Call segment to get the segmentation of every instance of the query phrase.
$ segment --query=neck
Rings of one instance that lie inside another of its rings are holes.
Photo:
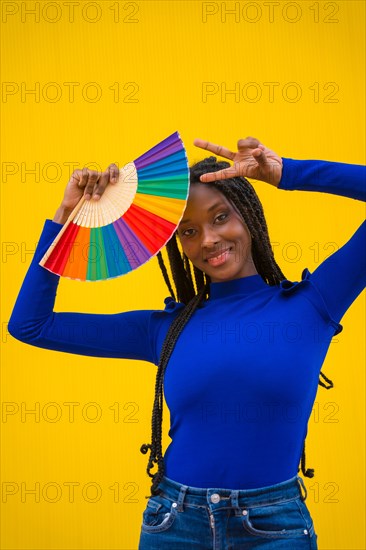
[[[269,286],[258,273],[255,273],[247,276],[220,282],[210,282],[210,300],[221,298],[232,295],[247,295],[257,291],[263,290]]]

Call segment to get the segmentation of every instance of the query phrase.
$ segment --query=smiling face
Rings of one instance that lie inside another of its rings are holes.
[[[257,274],[251,253],[251,238],[249,230],[237,210],[227,198],[218,190],[205,184],[193,184],[190,188],[189,197],[183,218],[178,227],[178,234],[184,252],[190,261],[198,268],[209,276],[212,282],[220,282]]]

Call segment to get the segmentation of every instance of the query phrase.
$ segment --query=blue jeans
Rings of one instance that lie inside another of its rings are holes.
[[[144,510],[138,550],[243,550],[247,549],[280,550],[317,550],[317,540],[312,519],[305,503],[307,492],[303,481],[298,475],[281,483],[256,489],[238,490],[219,488],[198,488],[180,484],[166,477],[159,484],[160,493],[156,496],[150,497]]]

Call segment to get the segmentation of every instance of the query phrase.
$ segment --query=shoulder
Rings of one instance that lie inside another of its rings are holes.
[[[282,280],[277,287],[281,295],[286,299],[292,296],[299,295],[305,296],[312,304],[325,321],[333,326],[335,330],[334,336],[343,330],[343,326],[334,319],[332,317],[324,299],[311,273],[308,268],[304,268],[302,272],[301,281],[291,281],[287,279]]]

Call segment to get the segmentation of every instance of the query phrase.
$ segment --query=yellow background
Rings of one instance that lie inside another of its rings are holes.
[[[127,163],[178,129],[181,134],[191,163],[205,155],[191,144],[196,136],[235,149],[237,139],[253,134],[282,156],[303,159],[322,159],[361,164],[365,163],[364,58],[365,5],[362,1],[312,2],[280,2],[271,14],[264,2],[139,1],[121,2],[108,1],[78,2],[73,17],[65,2],[21,2],[2,2],[2,83],[6,93],[2,99],[2,203],[1,208],[2,402],[12,413],[2,419],[2,476],[3,500],[6,491],[14,491],[1,506],[1,543],[3,549],[136,549],[150,481],[146,473],[147,456],[139,452],[141,444],[150,442],[150,421],[156,368],[148,363],[77,356],[40,349],[20,343],[7,334],[6,325],[46,218],[52,218],[63,196],[71,161],[80,167],[93,162],[104,168],[111,162]],[[365,298],[364,292],[343,317],[344,331],[333,339],[322,371],[335,382],[333,391],[319,387],[307,439],[307,467],[315,467],[315,478],[304,478],[308,491],[307,503],[313,516],[320,549],[365,549],[364,446]],[[264,206],[277,261],[288,279],[299,280],[304,266],[312,272],[328,253],[345,243],[363,220],[365,208],[361,202],[328,194],[280,191],[261,182],[254,183]],[[102,283],[84,284],[64,279],[60,281],[55,310],[110,313],[133,309],[161,308],[168,294],[155,259],[132,274]],[[21,417],[22,402],[27,409],[40,408],[39,423],[32,414]],[[164,415],[164,447],[168,444],[168,413]],[[68,402],[75,402],[75,422],[70,422]],[[26,492],[40,484],[40,501]],[[68,82],[74,82],[74,102],[70,99]],[[39,96],[23,93],[39,85]],[[73,503],[70,494],[70,483],[76,483]],[[277,83],[271,98],[269,82]],[[39,162],[36,174],[26,173]],[[93,423],[97,409],[103,415]],[[93,102],[96,89],[102,96]],[[239,95],[224,93],[234,89]]]

